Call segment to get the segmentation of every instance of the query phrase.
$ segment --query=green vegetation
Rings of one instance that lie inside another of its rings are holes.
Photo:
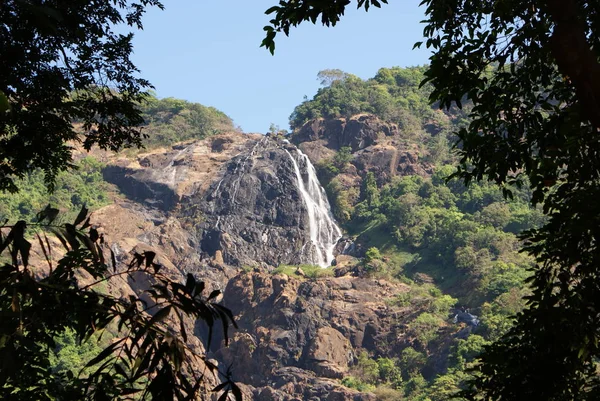
[[[377,359],[371,359],[367,353],[364,351],[358,354],[356,363],[353,368],[352,375],[345,377],[341,383],[348,387],[354,388],[360,391],[372,391],[379,387],[398,388],[402,386],[402,374],[396,360],[381,357]]]
[[[144,141],[144,147],[149,148],[171,145],[178,142],[194,139],[200,139],[223,132],[234,130],[233,122],[227,115],[213,107],[209,107],[179,99],[170,98],[158,99],[153,96],[148,96],[140,105],[144,121],[142,132],[147,136]]]
[[[294,277],[303,278],[315,279],[325,277],[329,277],[333,276],[333,267],[323,268],[317,265],[312,265],[302,264],[300,265],[281,265],[272,271],[272,274],[283,274]]]
[[[85,205],[90,210],[94,210],[110,203],[109,192],[114,191],[113,186],[104,181],[101,170],[105,165],[92,157],[86,157],[75,164],[74,169],[62,172],[57,175],[54,187],[54,192],[50,193],[44,181],[44,175],[42,171],[38,170],[26,174],[25,178],[15,181],[19,193],[9,194],[0,192],[0,221],[32,221],[38,212],[48,204],[60,206],[62,212],[61,216],[67,220],[73,220],[77,212]]]
[[[420,131],[423,123],[430,123],[435,124],[440,128],[447,125],[448,121],[443,114],[432,109],[427,98],[431,90],[429,86],[419,87],[420,83],[424,78],[425,67],[418,67],[406,68],[394,67],[380,69],[375,77],[365,81],[351,74],[346,73],[340,78],[324,82],[326,86],[320,89],[312,100],[308,100],[296,107],[290,118],[290,124],[293,130],[298,128],[311,119],[322,117],[326,118],[349,117],[361,113],[369,113],[374,114],[385,120],[399,123],[401,128],[414,135]]]
[[[454,180],[446,182],[441,178],[453,170],[451,166],[440,166],[431,178],[416,176],[398,177],[379,188],[372,174],[367,174],[363,181],[361,195],[353,198],[354,204],[348,202],[349,197],[343,189],[332,194],[334,214],[346,216],[345,223],[347,230],[358,238],[359,243],[376,246],[369,248],[363,262],[368,271],[384,271],[392,269],[397,277],[402,274],[411,277],[418,273],[424,273],[430,276],[446,291],[460,299],[462,304],[479,305],[484,301],[489,301],[517,286],[521,286],[533,263],[532,259],[517,252],[521,243],[515,233],[518,229],[530,229],[544,222],[544,217],[538,209],[530,207],[527,202],[529,194],[526,190],[516,192],[512,202],[506,202],[498,188],[489,184],[473,184],[467,187]],[[347,202],[338,202],[341,197]]]
[[[400,139],[412,144],[417,139],[423,141],[422,152],[431,156],[426,159],[435,169],[431,177],[413,176],[394,177],[389,182],[380,182],[373,172],[366,172],[359,185],[347,187],[342,176],[355,159],[349,148],[343,148],[330,159],[322,162],[316,168],[331,200],[334,215],[366,251],[359,267],[368,275],[399,280],[410,285],[410,291],[399,294],[389,302],[412,311],[404,320],[407,335],[414,341],[393,364],[401,373],[402,381],[394,384],[382,379],[375,379],[374,368],[377,360],[361,361],[344,382],[349,387],[382,390],[382,397],[403,397],[408,400],[441,400],[464,388],[471,377],[466,371],[474,366],[471,361],[483,348],[506,333],[514,322],[514,317],[526,307],[523,297],[531,293],[525,284],[534,265],[533,257],[518,252],[523,243],[518,236],[520,232],[542,226],[548,220],[541,208],[530,206],[532,192],[526,182],[511,192],[512,199],[507,201],[501,188],[486,182],[473,182],[466,186],[456,179],[445,180],[456,171],[449,146],[453,131],[465,125],[464,114],[455,110],[447,114],[433,111],[428,104],[428,87],[417,88],[426,68],[380,70],[377,78],[362,81],[348,74],[338,75],[312,99],[301,104],[292,116],[292,125],[299,126],[308,118],[318,116],[337,117],[356,112],[339,106],[360,98],[358,112],[373,112],[384,118],[393,119],[402,126]],[[454,330],[450,312],[456,306],[472,309],[479,316],[479,325],[473,329],[473,339],[457,340],[452,347],[445,371],[432,376],[432,360],[440,351],[442,344]],[[396,102],[396,110],[403,110],[415,123],[411,126],[378,108],[381,104],[376,97],[365,95],[367,89],[378,85],[384,75],[399,78],[385,81],[386,92],[412,97],[410,104]]]
[[[444,113],[431,107],[429,97],[432,89],[430,85],[420,86],[425,77],[426,66],[405,68],[396,67],[380,69],[374,78],[363,80],[353,75],[345,73],[341,78],[326,81],[327,86],[319,89],[313,98],[298,105],[290,117],[290,126],[294,129],[298,129],[306,122],[314,118],[322,117],[326,118],[349,117],[361,113],[371,113],[383,119],[397,124],[406,143],[420,144],[428,159],[437,164],[451,161],[450,143],[453,139],[452,129],[466,124],[466,110],[452,109],[449,113]],[[350,160],[343,160],[347,153],[341,151],[327,168],[335,175]]]
[[[9,0],[0,9],[0,19],[4,27],[1,33],[0,52],[4,61],[0,86],[0,190],[17,191],[15,179],[23,178],[26,174],[40,168],[43,172],[46,185],[52,186],[59,172],[68,168],[72,162],[72,148],[68,141],[81,141],[84,148],[89,150],[94,145],[111,150],[140,145],[142,137],[137,128],[143,121],[138,105],[146,96],[146,91],[151,88],[150,83],[139,77],[138,70],[131,61],[133,29],[142,29],[142,17],[148,7],[163,8],[162,4],[156,0],[111,2],[100,8],[90,1],[44,3]],[[79,122],[77,130],[73,125],[74,120]]]
[[[174,281],[160,272],[163,267],[154,261],[155,252],[134,253],[132,262],[126,266],[118,266],[112,251],[110,271],[104,255],[103,241],[96,229],[90,226],[87,210],[83,208],[72,223],[56,224],[58,210],[47,207],[40,214],[38,223],[32,224],[20,221],[13,226],[1,227],[0,254],[6,261],[0,268],[0,308],[3,318],[0,327],[0,394],[3,399],[18,400],[92,399],[97,400],[134,398],[139,399],[172,399],[183,394],[193,399],[199,394],[208,392],[202,374],[193,370],[202,356],[188,348],[184,317],[193,322],[199,319],[207,324],[210,334],[216,321],[222,322],[226,339],[228,326],[235,325],[231,311],[211,301],[221,292],[213,291],[208,297],[203,296],[205,285],[188,274],[185,284]],[[143,292],[144,300],[132,295],[127,298],[105,292],[102,285],[113,276],[151,280],[154,284]],[[41,274],[29,263],[32,246],[29,237],[35,237],[46,259],[45,274]],[[60,259],[54,262],[50,256],[48,235],[54,235],[62,246]],[[241,399],[240,391],[223,372],[225,380],[215,391],[233,392],[236,399]],[[165,324],[169,317],[178,322],[181,337],[173,335],[172,325]],[[83,276],[89,277],[91,283],[83,286],[78,279]],[[216,367],[207,364],[206,368],[217,377],[219,373]],[[109,325],[116,329],[99,341]],[[156,308],[153,314],[148,313],[150,307]]]
[[[456,130],[460,161],[456,176],[466,182],[492,180],[508,198],[528,180],[532,191],[531,204],[542,206],[548,222],[524,233],[525,250],[536,259],[528,305],[510,330],[482,353],[477,375],[464,395],[472,399],[497,399],[594,400],[600,397],[598,366],[600,336],[598,283],[600,262],[598,220],[600,205],[595,200],[600,190],[600,140],[597,134],[600,127],[600,58],[599,47],[600,6],[597,1],[553,0],[526,2],[509,0],[500,2],[423,0],[426,11],[424,41],[414,46],[424,45],[433,52],[424,82],[433,86],[429,101],[447,109],[461,108],[466,99],[472,104],[467,113],[470,123]],[[266,34],[262,44],[273,53],[277,33],[289,34],[290,28],[307,21],[335,26],[351,1],[283,1],[266,11],[274,16],[264,29]],[[379,7],[388,0],[358,0],[358,8]]]
[[[74,144],[81,144],[86,151],[94,146],[113,151],[142,145],[143,134],[139,127],[146,121],[152,147],[190,138],[200,138],[232,126],[229,118],[214,109],[169,99],[157,100],[147,94],[151,86],[131,61],[133,29],[142,29],[142,17],[148,7],[164,8],[158,0],[104,2],[78,1],[36,2],[8,0],[0,8],[0,56],[2,63],[0,87],[0,218],[5,219],[0,230],[0,398],[8,400],[31,400],[194,399],[209,392],[203,374],[225,379],[213,392],[221,392],[220,399],[241,399],[241,391],[225,374],[206,361],[203,373],[194,369],[204,356],[187,347],[187,332],[183,320],[207,322],[210,334],[215,321],[221,321],[227,339],[227,328],[234,323],[231,311],[213,302],[219,291],[203,297],[204,284],[189,274],[184,285],[162,274],[152,252],[137,254],[128,266],[118,266],[111,250],[105,249],[103,238],[91,225],[85,205],[70,223],[60,223],[59,210],[43,204],[56,203],[67,212],[85,204],[94,209],[108,203],[107,186],[102,180],[100,163],[89,157],[76,164],[80,171],[72,172]],[[105,292],[105,285],[112,275],[147,280],[153,284],[143,293],[122,297]],[[118,327],[111,342],[100,342],[98,336],[111,323]],[[47,266],[30,266],[30,258],[34,253],[46,260]],[[179,323],[177,331],[164,322],[170,317]],[[59,246],[58,257],[56,261],[50,256],[52,247]],[[87,277],[93,283],[81,286],[80,277]],[[55,236],[57,241],[50,241],[46,236]],[[29,223],[40,210],[35,223]],[[148,306],[156,308],[151,316]],[[7,196],[4,192],[19,193]]]
[[[115,336],[100,332],[82,342],[74,329],[67,329],[54,338],[55,345],[54,349],[49,352],[49,364],[50,369],[55,375],[60,376],[71,374],[76,377],[84,367],[105,348],[110,344],[110,340]]]
[[[454,170],[451,166],[438,166],[431,178],[416,176],[398,177],[379,187],[371,173],[364,177],[359,196],[343,210],[335,213],[348,216],[344,226],[367,249],[361,265],[368,274],[400,280],[410,285],[410,291],[399,294],[390,302],[416,312],[406,318],[407,335],[415,339],[413,347],[406,348],[395,364],[402,373],[402,384],[395,387],[383,381],[375,382],[364,376],[354,374],[356,381],[384,388],[387,396],[399,390],[407,400],[441,400],[465,387],[465,381],[472,377],[464,371],[474,366],[469,362],[492,340],[500,338],[512,324],[514,316],[524,308],[523,296],[529,294],[525,282],[533,265],[533,258],[518,252],[521,243],[515,232],[519,229],[531,229],[545,222],[543,214],[528,204],[529,190],[515,191],[513,201],[505,201],[500,190],[494,185],[483,183],[473,183],[467,188],[455,179],[447,182],[442,178]],[[479,315],[480,323],[473,331],[478,334],[457,342],[450,354],[447,372],[432,377],[428,357],[439,351],[439,344],[451,329],[450,312],[455,305],[470,307]],[[339,208],[342,203],[333,201],[334,207]],[[333,196],[345,196],[341,190]]]

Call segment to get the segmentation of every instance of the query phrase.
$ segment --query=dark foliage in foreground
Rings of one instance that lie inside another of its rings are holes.
[[[223,391],[222,400],[230,393],[241,400],[240,389],[230,380],[227,372],[221,372],[201,355],[194,352],[187,344],[189,330],[184,323],[185,319],[205,321],[209,329],[209,343],[215,324],[221,326],[227,340],[227,330],[235,323],[230,310],[213,301],[221,292],[215,291],[205,297],[203,282],[199,282],[189,273],[184,284],[172,280],[163,273],[152,252],[133,255],[133,260],[126,266],[119,266],[112,251],[108,251],[101,235],[90,225],[87,210],[83,209],[72,224],[53,225],[59,211],[49,207],[40,213],[38,222],[32,225],[22,221],[1,228],[0,253],[5,260],[0,270],[0,392],[2,399],[21,400],[75,400],[79,399],[108,400],[123,399],[192,400],[211,391],[206,383],[224,379],[213,391]],[[66,330],[71,330],[80,342],[98,341],[98,336],[110,336],[109,345],[91,359],[77,376],[69,371],[58,372],[52,369],[50,357],[55,347],[55,339]],[[100,291],[101,285],[116,276],[139,280],[143,278],[153,284],[145,292],[123,299]],[[45,261],[44,271],[33,267],[29,261],[35,257],[33,247]],[[56,262],[53,256],[54,235],[66,252]],[[92,282],[86,285],[80,284],[83,274]],[[198,366],[205,366],[204,371],[197,371]]]
[[[124,25],[138,29],[142,28],[141,18],[148,6],[163,7],[159,0],[97,2],[86,0],[61,0],[50,2],[44,1],[6,0],[0,8],[0,153],[0,190],[17,191],[13,178],[22,178],[28,172],[40,167],[44,172],[47,185],[52,186],[57,174],[71,165],[72,157],[71,141],[81,141],[84,148],[88,150],[95,144],[104,149],[116,150],[122,147],[141,146],[142,134],[137,127],[144,122],[138,105],[145,97],[150,85],[148,81],[138,77],[138,70],[131,60],[133,33],[122,34],[116,32],[116,27]],[[79,121],[84,133],[82,138],[72,124]]]

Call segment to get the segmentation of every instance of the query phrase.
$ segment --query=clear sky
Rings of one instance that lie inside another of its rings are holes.
[[[319,86],[316,76],[320,70],[337,68],[366,79],[372,77],[382,67],[422,65],[427,62],[428,50],[411,50],[414,43],[421,40],[423,27],[419,22],[424,19],[423,8],[418,7],[419,0],[391,0],[380,9],[371,8],[367,14],[351,5],[340,23],[334,29],[307,24],[293,30],[289,38],[278,34],[274,56],[259,46],[263,37],[262,27],[270,20],[263,11],[276,4],[277,0],[164,0],[165,10],[150,10],[144,18],[144,30],[135,34],[133,60],[142,72],[142,76],[153,84],[159,97],[174,97],[213,106],[225,112],[246,132],[267,132],[271,122],[287,130],[289,115],[305,96],[312,98]]]

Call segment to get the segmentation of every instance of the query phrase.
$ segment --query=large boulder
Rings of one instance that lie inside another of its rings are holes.
[[[311,339],[307,354],[308,360],[312,362],[312,370],[320,376],[341,379],[348,370],[348,365],[354,360],[352,348],[348,340],[338,331],[331,327],[322,327],[317,330],[315,337]]]

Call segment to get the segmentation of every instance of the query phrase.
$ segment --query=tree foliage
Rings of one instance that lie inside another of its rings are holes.
[[[330,80],[324,81],[326,85],[318,91],[312,99],[305,101],[296,107],[290,117],[290,124],[293,129],[299,128],[306,122],[312,119],[322,117],[326,118],[347,117],[360,113],[369,113],[374,114],[383,119],[397,123],[404,131],[417,133],[427,124],[431,124],[437,132],[449,125],[449,118],[442,113],[433,109],[429,103],[428,97],[431,90],[429,86],[422,87],[418,86],[424,78],[425,67],[414,67],[406,68],[394,67],[392,68],[381,68],[373,78],[365,80],[348,73],[339,72],[342,78],[337,75],[331,76],[330,70],[321,71],[318,76],[325,75]]]
[[[2,103],[0,110],[0,158],[4,161],[0,166],[0,189],[16,192],[15,177],[23,178],[26,173],[40,167],[44,172],[46,181],[51,187],[58,173],[72,164],[70,141],[81,141],[86,150],[96,144],[105,149],[116,150],[122,147],[141,145],[142,134],[137,128],[143,121],[138,105],[145,97],[145,92],[150,86],[149,82],[137,76],[138,70],[131,61],[133,33],[119,33],[122,25],[142,29],[141,18],[148,6],[163,7],[159,0],[119,1],[98,3],[86,0],[46,2],[42,1],[9,0],[3,2],[0,12],[0,96]],[[77,120],[83,130],[82,136],[72,125]]]
[[[74,164],[74,168],[57,174],[54,190],[51,194],[45,184],[43,172],[39,170],[27,173],[23,179],[15,180],[15,184],[19,190],[17,193],[0,193],[0,221],[33,221],[38,211],[44,208],[46,204],[60,205],[62,219],[73,220],[80,209],[85,206],[92,211],[110,203],[110,193],[114,188],[104,180],[101,171],[105,164],[88,155]]]
[[[223,132],[234,130],[233,122],[226,114],[216,108],[172,98],[158,99],[153,96],[148,96],[140,105],[144,122],[141,128],[146,136],[143,146],[147,148],[161,146],[167,146],[179,142],[192,139],[200,139]]]
[[[229,310],[214,301],[220,291],[204,296],[204,284],[188,274],[185,284],[174,281],[161,272],[162,266],[156,262],[154,252],[133,255],[133,260],[126,266],[119,266],[113,253],[105,248],[102,236],[90,225],[87,210],[83,208],[72,224],[54,225],[59,210],[48,207],[39,214],[39,222],[32,225],[21,220],[12,226],[4,226],[0,231],[0,254],[9,253],[0,269],[0,309],[2,316],[0,327],[0,393],[3,399],[20,400],[88,399],[97,400],[131,399],[176,400],[194,400],[200,394],[207,392],[205,377],[220,374],[215,366],[188,346],[185,318],[204,321],[209,327],[209,344],[214,325],[222,323],[225,340],[229,326],[236,325]],[[57,342],[66,333],[78,343],[98,343],[98,336],[111,335],[111,341],[103,350],[92,348],[93,356],[77,374],[71,369],[56,368],[56,358],[52,358]],[[152,285],[141,295],[122,298],[98,290],[99,286],[114,277],[147,278]],[[240,391],[223,371],[225,380],[214,391],[232,392],[236,399],[241,399]],[[56,261],[53,253],[57,251],[46,233],[55,236],[64,249],[62,257]],[[43,270],[29,262],[36,257],[31,249],[35,247],[47,264]],[[82,285],[82,275],[88,277],[91,283]],[[204,371],[198,371],[197,366],[205,366]],[[105,253],[110,253],[110,259],[105,259]],[[28,239],[33,237],[35,246]]]
[[[288,36],[291,27],[295,27],[304,21],[310,21],[314,24],[319,19],[321,23],[327,26],[335,26],[344,13],[346,8],[351,2],[350,0],[332,0],[323,2],[319,0],[280,0],[279,5],[269,8],[265,14],[274,14],[274,18],[270,21],[270,25],[263,27],[266,34],[261,46],[267,48],[273,55],[275,48],[275,38],[278,33],[282,32]],[[387,0],[358,0],[358,8],[363,7],[366,11],[370,6],[381,7],[381,3],[387,4]]]

